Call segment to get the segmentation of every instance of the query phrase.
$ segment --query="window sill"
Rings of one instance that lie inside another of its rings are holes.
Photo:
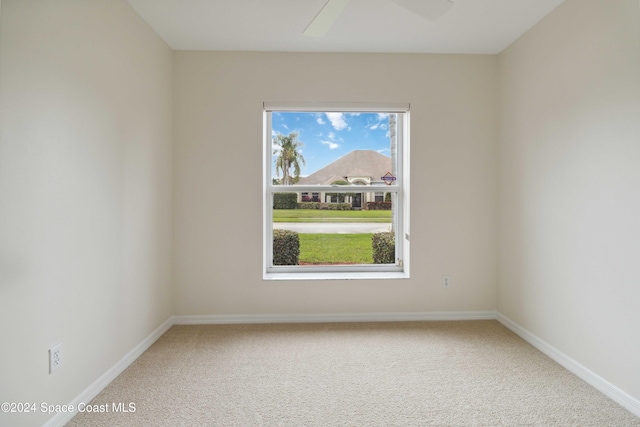
[[[317,280],[381,280],[410,279],[408,271],[388,272],[338,272],[332,271],[330,272],[267,272],[263,274],[263,280],[268,281],[273,281],[308,280],[312,281]]]

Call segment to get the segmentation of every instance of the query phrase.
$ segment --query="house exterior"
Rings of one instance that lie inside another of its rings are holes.
[[[376,184],[383,184],[382,176],[392,171],[391,158],[372,150],[354,150],[308,176],[300,178],[296,185],[329,185],[338,181],[345,181],[353,185],[370,186]],[[366,208],[366,202],[380,202],[384,201],[385,192],[368,192],[364,191],[360,193],[347,193],[343,203],[350,203],[353,209]],[[302,192],[298,194],[298,202],[310,201],[329,204],[342,202],[336,193],[322,192]]]

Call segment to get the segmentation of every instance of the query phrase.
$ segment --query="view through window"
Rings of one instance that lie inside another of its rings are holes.
[[[308,273],[332,273],[334,277],[373,277],[391,277],[383,273],[409,273],[405,257],[408,252],[408,183],[405,177],[408,161],[408,108],[356,108],[328,109],[265,108],[265,279],[272,273],[279,273],[281,278],[308,278]]]

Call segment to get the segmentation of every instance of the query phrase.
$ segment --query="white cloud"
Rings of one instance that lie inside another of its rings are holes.
[[[331,151],[340,147],[340,145],[332,141],[328,141],[322,140],[321,143],[328,146]]]
[[[377,113],[377,122],[367,127],[370,130],[378,130],[376,129],[384,130],[388,129],[388,123],[387,125],[388,117],[388,113]]]
[[[333,132],[329,132],[327,135],[328,138],[332,140],[335,140],[336,134]]]
[[[288,130],[289,130],[289,128],[286,124],[282,124],[282,127]]]
[[[336,130],[342,130],[346,128],[347,124],[344,118],[344,114],[343,113],[335,112],[328,112],[330,113],[325,113],[325,114],[332,125]]]
[[[380,130],[384,130],[388,129],[388,125],[384,123],[376,123],[374,124],[369,126],[368,129],[371,130],[375,130],[379,129]]]
[[[316,121],[317,121],[318,124],[322,125],[326,123],[322,118],[323,117],[318,117]]]

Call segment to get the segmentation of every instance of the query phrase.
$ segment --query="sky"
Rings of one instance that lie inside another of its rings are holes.
[[[356,149],[366,149],[373,150],[390,157],[389,122],[388,113],[350,113],[290,112],[273,112],[272,117],[272,138],[279,134],[288,135],[292,132],[298,132],[298,140],[304,143],[300,151],[306,162],[306,167],[301,165],[301,176],[307,176],[332,162]],[[272,173],[275,178],[275,167],[272,165]]]

